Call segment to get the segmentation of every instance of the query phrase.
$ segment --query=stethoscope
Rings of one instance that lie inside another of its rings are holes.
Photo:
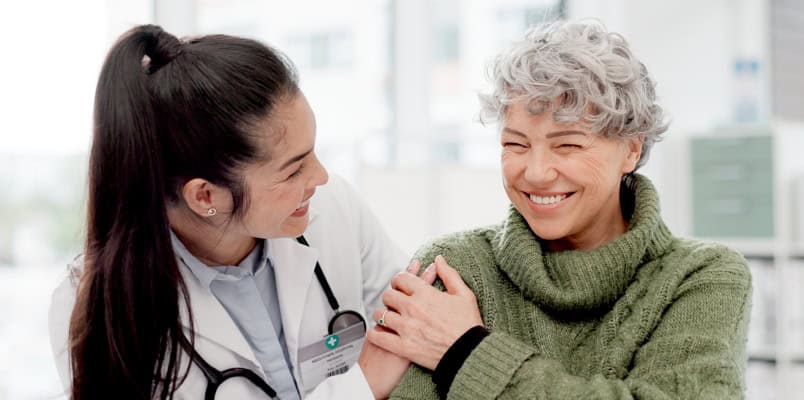
[[[275,390],[256,373],[246,368],[232,368],[220,371],[212,366],[193,348],[192,353],[192,359],[203,373],[208,381],[205,393],[205,400],[214,400],[218,389],[226,380],[233,378],[245,378],[261,389],[269,398],[275,399],[277,395]],[[339,304],[318,262],[316,262],[315,275],[321,286],[334,313],[328,325],[328,333],[332,334],[358,324],[362,324],[364,336],[366,331],[366,321],[359,313],[351,310],[339,311]],[[310,247],[304,236],[299,236],[296,240],[301,244]]]

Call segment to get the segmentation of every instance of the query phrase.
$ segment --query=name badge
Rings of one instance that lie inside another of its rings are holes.
[[[314,388],[326,378],[347,372],[349,368],[357,362],[365,339],[365,331],[363,323],[359,323],[351,326],[341,331],[333,333],[322,340],[299,349],[299,358],[302,382],[306,390]]]

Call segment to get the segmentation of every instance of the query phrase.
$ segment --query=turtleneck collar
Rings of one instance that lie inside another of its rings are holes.
[[[560,312],[573,311],[592,312],[606,308],[615,302],[624,292],[633,279],[637,269],[644,259],[654,258],[664,253],[672,242],[672,235],[661,219],[657,192],[648,178],[635,174],[625,178],[622,183],[622,199],[625,217],[630,216],[628,232],[601,246],[590,250],[571,250],[556,252],[547,252],[545,243],[533,233],[520,213],[511,205],[509,215],[492,242],[500,269],[506,274],[528,299],[537,303],[547,311]],[[634,211],[628,210],[632,205]]]

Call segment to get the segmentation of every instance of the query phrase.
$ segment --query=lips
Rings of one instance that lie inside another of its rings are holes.
[[[309,209],[309,207],[310,201],[313,195],[312,194],[306,198],[299,206],[291,215],[291,216],[296,217],[300,217],[306,215],[306,214]]]
[[[541,209],[552,209],[561,206],[566,200],[572,196],[575,192],[540,192],[534,193],[522,192],[532,208]]]
[[[308,207],[310,202],[310,198],[308,198],[300,204],[300,206],[296,209],[297,211],[302,209]]]
[[[564,194],[549,196],[538,196],[530,193],[529,197],[531,201],[537,204],[541,204],[546,205],[558,203],[568,197],[568,194]]]

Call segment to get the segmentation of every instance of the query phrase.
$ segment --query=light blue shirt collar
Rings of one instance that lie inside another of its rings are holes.
[[[238,279],[245,274],[255,275],[268,266],[270,266],[269,261],[269,248],[268,241],[264,239],[258,239],[258,243],[249,255],[244,258],[238,266],[208,266],[202,262],[189,251],[171,228],[170,234],[173,248],[179,262],[183,262],[200,282],[203,287],[211,291],[212,282],[218,279],[227,279],[227,277]]]

